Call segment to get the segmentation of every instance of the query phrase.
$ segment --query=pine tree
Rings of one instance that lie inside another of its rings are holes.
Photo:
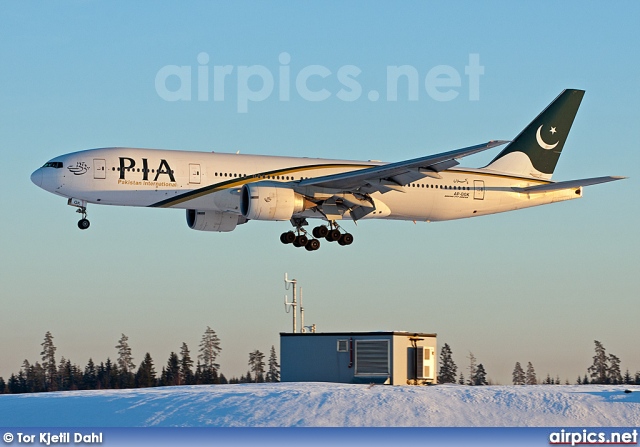
[[[585,374],[583,379],[582,384],[585,385],[589,384],[589,381],[587,375]]]
[[[264,369],[265,365],[264,360],[264,354],[258,350],[249,353],[249,359],[248,363],[251,372],[254,372],[255,376],[255,382],[264,381]],[[262,380],[259,379],[262,377]]]
[[[469,376],[468,385],[474,385],[474,379],[476,375],[477,372],[476,359],[472,352],[470,350],[468,358],[469,362]]]
[[[620,359],[616,356],[612,354],[609,354],[608,359],[609,366],[607,371],[608,379],[608,383],[615,384],[619,384],[623,383],[623,378],[621,374],[620,363]]]
[[[195,377],[193,371],[193,361],[190,356],[190,352],[187,344],[183,342],[181,347],[180,368],[180,378],[181,384],[186,385],[191,385],[195,384]]]
[[[42,359],[42,364],[45,374],[45,389],[49,391],[55,391],[57,383],[57,371],[55,357],[56,348],[53,343],[53,336],[48,330],[45,335],[45,339],[41,345],[43,348],[41,353]]]
[[[487,385],[486,374],[486,372],[482,364],[478,364],[476,368],[476,371],[474,376],[473,377],[473,385],[479,386],[480,385]]]
[[[464,376],[462,372],[461,371],[460,376],[458,382],[459,385],[464,385],[465,383]]]
[[[167,365],[163,370],[161,378],[161,382],[162,386],[175,386],[180,385],[180,363],[177,355],[175,352],[171,352],[168,360]]]
[[[135,365],[133,362],[132,352],[130,347],[128,344],[128,338],[125,334],[121,334],[121,338],[116,346],[118,350],[117,366],[119,371],[119,388],[128,388],[135,385],[135,377],[134,373],[135,369]]]
[[[623,383],[626,384],[633,384],[633,379],[630,373],[629,369],[627,369],[623,378]]]
[[[579,375],[576,381],[577,386],[578,385],[582,385],[582,379]]]
[[[221,352],[220,341],[214,330],[208,326],[201,340],[198,358],[201,370],[200,373],[200,381],[205,384],[215,383],[217,380],[217,373],[220,367],[220,365],[215,362],[218,355]]]
[[[277,361],[276,351],[274,346],[272,345],[269,358],[268,365],[268,371],[266,377],[266,382],[280,382],[280,366]]]
[[[512,375],[513,379],[513,384],[516,385],[525,385],[526,381],[526,375],[519,362],[516,362],[514,370]]]
[[[598,341],[594,339],[595,347],[595,354],[593,358],[593,364],[587,369],[592,379],[591,382],[593,384],[606,384],[608,381],[607,373],[608,371],[608,360],[604,346]]]
[[[526,385],[536,385],[537,383],[537,379],[536,375],[535,370],[531,362],[528,362],[527,367],[526,373],[525,380]]]
[[[97,388],[97,371],[94,363],[91,357],[85,368],[83,378],[83,389],[89,390],[93,390]]]
[[[0,377],[0,394],[4,394],[7,392],[6,388],[6,384],[4,379],[2,378],[4,377]]]
[[[67,366],[67,361],[63,356],[60,361],[58,368],[57,374],[58,380],[58,390],[65,391],[70,389],[70,384],[71,378]]]
[[[155,387],[157,383],[156,373],[151,355],[147,352],[136,373],[136,386],[141,388],[148,387]]]
[[[441,349],[439,370],[439,374],[437,379],[438,383],[456,383],[457,367],[452,357],[452,353],[451,349],[446,342]]]

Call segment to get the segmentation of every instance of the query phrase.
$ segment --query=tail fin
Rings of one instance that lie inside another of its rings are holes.
[[[582,90],[566,89],[516,137],[485,169],[508,173],[519,176],[532,177],[550,180],[585,92]]]

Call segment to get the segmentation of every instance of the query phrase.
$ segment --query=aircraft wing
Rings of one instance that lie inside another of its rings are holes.
[[[513,190],[520,193],[530,193],[530,194],[551,192],[566,189],[582,187],[624,179],[628,177],[614,176],[606,176],[603,177],[583,179],[558,182],[522,188],[513,187]]]
[[[509,142],[500,140],[433,155],[392,163],[331,175],[307,179],[296,182],[298,187],[314,187],[345,191],[369,193],[379,191],[383,193],[393,190],[401,190],[402,186],[427,176],[441,178],[437,173],[459,164],[456,159],[471,155]]]

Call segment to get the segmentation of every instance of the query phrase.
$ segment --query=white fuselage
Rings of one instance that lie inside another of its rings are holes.
[[[97,204],[125,206],[156,207],[221,211],[240,214],[239,190],[244,184],[265,181],[286,183],[304,178],[313,178],[381,165],[385,163],[288,157],[194,152],[151,149],[119,148],[105,148],[81,151],[57,157],[32,174],[32,181],[44,189],[58,195]],[[581,187],[541,194],[516,193],[512,188],[522,188],[548,183],[537,179],[516,177],[489,170],[456,167],[438,173],[440,177],[429,176],[390,192],[370,194],[376,205],[376,210],[363,219],[379,218],[421,221],[438,221],[471,217],[513,210],[582,197]],[[300,213],[298,217],[324,217],[313,208]],[[313,193],[322,195],[322,190]]]

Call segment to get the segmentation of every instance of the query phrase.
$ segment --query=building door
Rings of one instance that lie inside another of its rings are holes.
[[[483,200],[484,198],[485,192],[485,188],[484,181],[480,180],[474,180],[474,199],[479,200]]]
[[[189,183],[194,184],[200,184],[201,180],[200,168],[200,164],[190,164],[189,167],[190,176],[189,179]]]
[[[103,159],[93,159],[93,163],[94,179],[105,179],[106,177],[106,161]]]

